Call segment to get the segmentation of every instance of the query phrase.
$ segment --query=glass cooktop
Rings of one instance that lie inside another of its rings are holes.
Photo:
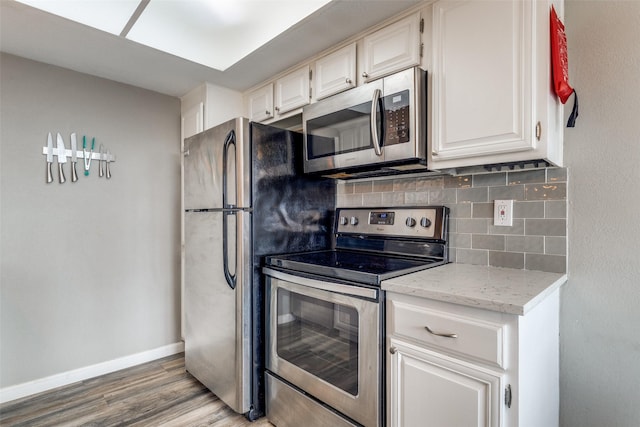
[[[415,258],[401,257],[376,253],[345,250],[339,249],[272,256],[266,258],[266,264],[284,269],[325,276],[330,278],[353,281],[361,283],[379,286],[382,280],[414,272],[444,264],[443,259]]]

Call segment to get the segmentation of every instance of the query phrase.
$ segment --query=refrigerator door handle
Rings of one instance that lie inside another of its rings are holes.
[[[230,209],[235,208],[235,206],[227,204],[227,192],[228,188],[227,186],[228,164],[228,154],[229,148],[232,144],[236,149],[236,140],[235,131],[231,130],[227,135],[225,139],[222,154],[223,158],[222,167],[222,203],[223,209]]]
[[[231,130],[227,135],[225,139],[222,155],[223,155],[222,170],[222,201],[223,209],[232,209],[236,207],[227,203],[227,196],[228,156],[228,152],[231,145],[236,146],[236,140],[235,131]],[[222,238],[223,242],[223,266],[225,278],[231,289],[235,289],[236,283],[236,275],[231,273],[229,269],[228,238],[228,216],[237,214],[234,212],[225,211],[223,214],[223,234]],[[237,233],[233,235],[237,237]],[[235,246],[233,247],[237,247],[237,241]]]
[[[235,210],[230,212],[224,212],[222,220],[223,232],[223,267],[225,278],[227,282],[231,289],[235,289],[236,285],[236,274],[231,274],[229,267],[228,234],[228,215],[236,215]],[[233,234],[237,237],[237,232]],[[237,247],[237,243],[233,247]],[[236,228],[237,226],[237,220],[236,222]],[[235,264],[237,267],[237,262]]]

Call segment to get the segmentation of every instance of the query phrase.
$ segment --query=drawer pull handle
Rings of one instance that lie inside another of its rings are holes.
[[[457,334],[453,333],[444,333],[436,332],[432,330],[427,326],[425,326],[425,328],[430,334],[442,337],[449,338],[457,338]]]

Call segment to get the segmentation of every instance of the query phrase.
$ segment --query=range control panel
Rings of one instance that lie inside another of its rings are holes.
[[[341,208],[336,211],[337,226],[336,226],[337,234],[352,234],[373,235],[393,237],[421,238],[430,239],[443,239],[444,224],[448,217],[448,208],[441,206],[429,206],[426,207],[365,208]]]

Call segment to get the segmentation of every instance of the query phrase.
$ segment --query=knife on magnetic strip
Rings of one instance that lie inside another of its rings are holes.
[[[58,164],[59,183],[65,183],[65,178],[62,166],[66,161],[66,152],[61,134],[57,132],[57,138],[58,160],[57,158]]]
[[[53,160],[53,145],[52,136],[50,132],[48,133],[47,142],[47,151],[46,155],[47,167],[47,177],[46,182],[50,184],[53,180],[52,171],[51,169]]]
[[[71,171],[72,177],[71,175],[72,182],[76,182],[78,179],[76,168],[77,158],[77,147],[76,134],[72,132],[71,137],[71,149],[72,153],[71,162]]]

